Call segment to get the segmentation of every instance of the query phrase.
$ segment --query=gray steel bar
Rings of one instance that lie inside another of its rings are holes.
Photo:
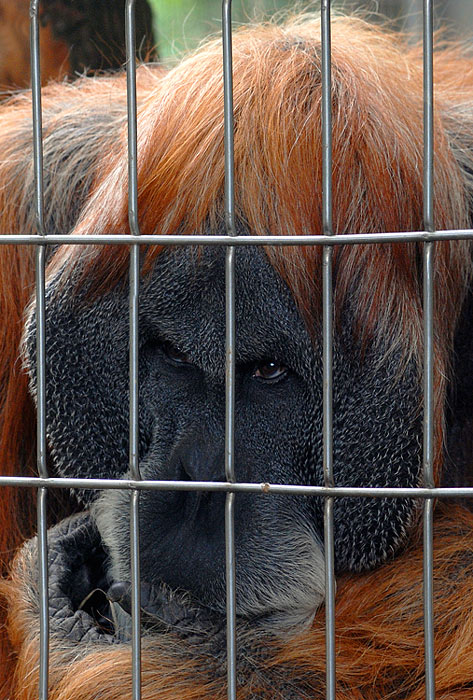
[[[234,511],[235,493],[227,493],[225,507],[225,531],[226,553],[226,605],[227,627],[227,696],[228,700],[236,700],[236,652],[237,648],[236,629],[236,584],[235,575],[236,569],[234,539],[235,535],[234,524]]]
[[[223,53],[224,113],[224,141],[225,163],[225,220],[227,233],[231,236],[236,234],[234,204],[234,123],[233,100],[233,68],[232,45],[232,23],[231,12],[232,0],[222,0],[222,31]]]
[[[45,244],[58,245],[62,244],[73,245],[153,245],[186,246],[190,245],[215,246],[316,246],[320,245],[324,246],[401,243],[444,241],[451,240],[466,240],[473,239],[473,229],[449,230],[430,232],[425,231],[357,234],[339,234],[335,236],[321,235],[310,236],[298,235],[293,236],[281,235],[256,236],[198,235],[177,235],[143,234],[135,239],[132,235],[112,234],[65,235],[54,234],[43,236],[33,235],[7,234],[0,236],[0,245],[41,245]]]
[[[131,550],[130,555],[132,592],[131,590],[132,601],[132,675],[132,696],[133,700],[141,700],[141,694],[141,599],[140,566],[139,559],[140,555],[139,536],[139,501],[140,491],[135,488],[131,491],[130,504],[130,542]]]
[[[224,482],[157,480],[109,479],[94,479],[51,477],[47,478],[32,477],[0,476],[0,487],[5,486],[27,488],[38,487],[99,490],[112,489],[163,490],[254,493],[266,495],[277,494],[293,494],[301,496],[315,497],[392,498],[440,498],[444,499],[459,498],[473,498],[473,487],[440,487],[436,488],[410,487],[334,487],[244,482],[234,483]]]
[[[30,61],[31,71],[32,93],[33,127],[33,153],[35,185],[35,194],[36,226],[40,235],[45,235],[44,224],[44,195],[43,170],[42,125],[41,84],[40,51],[39,38],[39,0],[30,0]]]
[[[47,500],[48,488],[41,488],[38,493],[37,502],[38,553],[39,583],[40,611],[40,637],[39,646],[40,650],[39,669],[39,700],[47,700],[48,696],[49,672],[49,616],[48,575],[48,556],[47,533],[46,522],[47,524]]]
[[[224,120],[225,182],[225,213],[226,233],[231,237],[236,235],[234,207],[234,129],[233,100],[231,0],[222,0],[222,36],[223,48]],[[227,481],[231,483],[235,482],[234,457],[235,372],[235,249],[231,245],[226,252],[226,395],[225,440],[225,472]],[[236,700],[236,605],[235,582],[234,504],[235,494],[227,493],[225,508],[226,590],[227,654],[227,700]]]
[[[48,480],[48,474],[46,460],[46,403],[45,399],[46,385],[45,376],[46,372],[45,345],[45,246],[39,246],[36,252],[36,310],[37,396],[37,468],[41,478]],[[39,682],[39,700],[48,700],[49,652],[49,605],[48,582],[47,515],[47,488],[43,486],[38,490],[37,511],[39,586],[40,608],[40,659]]]
[[[129,459],[130,473],[133,479],[140,480],[139,459],[139,301],[140,251],[139,245],[133,244],[130,251],[129,286]],[[128,214],[131,233],[136,237],[140,235],[138,216],[137,136],[136,64],[135,0],[126,0],[125,13],[125,27],[127,66],[128,170]],[[141,604],[139,514],[139,491],[135,489],[131,492],[130,507],[130,545],[132,596],[132,693],[133,700],[141,700],[141,618],[140,614]]]
[[[331,81],[331,0],[321,0],[321,9],[322,71],[322,217],[323,233],[329,236],[333,235],[332,204],[332,119],[331,100],[332,96]]]
[[[336,667],[335,644],[335,584],[334,561],[334,496],[325,498],[324,505],[324,542],[325,564],[325,639],[326,665],[326,696],[328,700],[335,700],[336,694]]]
[[[235,315],[234,311],[235,295],[234,247],[228,247],[226,257],[226,415],[225,438],[225,476],[229,483],[235,483],[234,450],[235,377]],[[225,508],[225,539],[226,561],[226,598],[227,632],[227,692],[228,700],[236,700],[236,581],[235,558],[234,529],[234,509],[235,493],[227,493]]]
[[[424,0],[423,13],[423,77],[424,123],[423,194],[423,214],[425,231],[434,232],[434,208],[433,203],[434,191],[434,132],[433,121],[434,117],[433,108],[433,0]]]
[[[136,82],[136,45],[135,12],[135,0],[126,0],[125,14],[125,29],[127,65],[127,98],[128,154],[128,173],[129,177],[128,188],[128,211],[130,228],[133,236],[141,235],[138,220],[138,209],[137,146],[137,105]]]
[[[424,307],[424,389],[423,472],[424,484],[428,487],[434,487],[433,463],[434,457],[434,419],[433,366],[434,358],[433,335],[434,258],[434,242],[424,243],[423,285]],[[431,233],[434,229],[434,139],[433,114],[433,0],[424,0],[423,9],[423,74],[424,122],[423,192],[424,224],[425,230]],[[423,562],[424,637],[425,647],[426,700],[435,700],[434,624],[433,597],[433,501],[428,499],[424,505]]]
[[[334,487],[333,462],[333,316],[332,281],[332,267],[333,247],[324,247],[322,255],[323,307],[323,323],[322,327],[323,343],[323,461],[324,483],[327,487]],[[327,236],[333,236],[332,205],[332,156],[331,65],[331,0],[322,0],[321,5],[322,77],[322,215],[323,233]],[[335,635],[335,596],[333,497],[327,497],[324,504],[325,595],[326,688],[326,700],[335,700],[336,688]]]
[[[33,122],[33,158],[34,162],[36,225],[40,237],[44,236],[44,195],[43,172],[41,85],[39,30],[39,0],[30,0],[30,44]],[[41,478],[47,480],[48,475],[46,461],[46,426],[45,417],[46,413],[45,390],[46,359],[45,340],[45,246],[41,244],[36,250],[35,257],[36,319],[37,414],[37,468]],[[49,665],[49,610],[48,577],[47,522],[47,488],[43,487],[38,490],[37,511],[40,613],[40,650],[39,673],[39,700],[48,700]]]
[[[434,700],[436,695],[435,684],[434,627],[433,594],[433,520],[434,502],[432,498],[425,499],[423,518],[423,585],[424,619],[425,657],[425,674],[426,678],[425,693],[426,700]]]
[[[423,443],[423,474],[425,486],[434,487],[433,463],[434,457],[434,389],[433,384],[434,380],[433,373],[434,342],[433,337],[433,309],[434,305],[433,294],[434,270],[434,243],[428,243],[424,245],[423,262],[423,287],[424,309],[423,327],[424,331],[424,375],[423,379],[424,389]]]

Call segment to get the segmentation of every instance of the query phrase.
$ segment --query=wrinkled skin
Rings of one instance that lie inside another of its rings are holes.
[[[140,298],[140,469],[142,478],[191,481],[225,481],[224,460],[225,372],[225,299],[223,251],[208,248],[202,251],[177,249],[162,253],[142,286]],[[236,275],[236,400],[235,441],[237,481],[322,485],[322,383],[320,331],[311,337],[289,291],[260,249],[237,250]],[[91,302],[70,294],[52,278],[47,288],[47,412],[48,438],[59,473],[68,476],[117,478],[128,475],[128,302],[126,285]],[[387,354],[383,363],[378,361],[383,348],[369,347],[362,359],[350,325],[346,322],[334,345],[334,460],[336,484],[355,486],[414,486],[418,483],[420,459],[417,372],[412,364],[400,375],[395,353]],[[293,627],[309,622],[324,596],[323,503],[317,498],[239,494],[236,499],[237,612],[245,617],[270,616],[272,627]],[[200,603],[221,612],[225,611],[224,493],[155,491],[140,493],[141,575],[149,586],[163,582],[173,589],[185,589]],[[341,499],[335,505],[335,550],[337,571],[360,570],[380,563],[402,543],[414,506],[408,501]],[[82,492],[83,501],[90,503],[100,532],[111,553],[110,580],[129,580],[129,493],[109,490],[97,498],[94,492]],[[28,323],[29,360],[34,390],[34,317]]]

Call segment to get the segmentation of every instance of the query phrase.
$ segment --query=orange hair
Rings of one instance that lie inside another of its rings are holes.
[[[235,169],[237,218],[243,230],[256,234],[321,234],[321,56],[319,20],[311,18],[278,26],[270,25],[241,29],[234,36]],[[333,19],[333,204],[335,233],[422,230],[422,66],[418,48],[407,48],[397,36],[356,19]],[[139,86],[139,213],[142,233],[208,233],[222,230],[224,169],[221,45],[215,40],[166,74],[145,72]],[[375,571],[342,579],[337,595],[338,700],[395,698],[421,699],[423,678],[421,589],[421,543],[415,537],[408,551]],[[356,316],[361,345],[379,341],[384,352],[398,351],[422,364],[422,312],[419,264],[423,248],[413,243],[335,247],[336,313],[349,303]],[[86,120],[114,99],[122,104],[113,144],[103,136],[101,156],[78,173],[91,182],[68,229],[76,234],[129,232],[127,206],[126,126],[124,122],[124,80],[118,77],[83,81],[75,86],[52,86],[45,91],[45,135],[53,137],[56,126],[74,112]],[[464,509],[446,504],[441,508],[436,537],[436,640],[438,697],[466,700],[471,694],[471,551],[472,515]],[[473,118],[465,108],[473,93],[473,66],[457,49],[440,49],[435,61],[435,224],[438,229],[467,228],[470,224]],[[9,319],[1,345],[0,451],[6,474],[30,473],[34,464],[34,420],[25,375],[18,361],[23,311],[32,292],[32,252],[22,247],[0,247],[0,317]],[[471,243],[455,241],[435,245],[435,370],[436,468],[438,480],[442,466],[446,393],[454,331],[472,274]],[[83,700],[100,695],[116,700],[130,696],[129,648],[94,649],[81,655],[52,640],[51,700]],[[25,186],[26,158],[15,139],[21,124],[29,118],[30,103],[20,96],[0,112],[0,232],[13,233],[32,230],[31,185]],[[144,698],[224,698],[224,685],[192,651],[183,660],[157,638],[144,640]],[[270,697],[271,678],[295,677],[310,698],[323,698],[324,640],[320,611],[312,629],[297,639],[264,651],[268,680],[258,666],[239,692],[242,699],[258,695],[260,686]],[[64,246],[54,254],[47,272],[87,286],[89,295],[100,295],[127,277],[128,251],[122,246]],[[18,661],[12,696],[21,700],[36,697],[37,625],[21,580],[21,554],[10,583],[1,584],[10,608],[9,632]],[[310,329],[319,328],[321,249],[317,246],[267,249],[270,260],[288,284]],[[1,549],[15,550],[32,520],[17,530],[16,517],[30,510],[10,491],[2,488],[0,517]],[[162,247],[152,246],[146,250],[143,273],[149,272]],[[72,174],[60,170],[56,186],[68,195]],[[89,146],[83,135],[83,153]]]
[[[272,24],[242,29],[234,34],[233,51],[235,133],[235,209],[239,224],[254,235],[305,234],[316,235],[322,233],[321,208],[321,51],[319,19],[302,18],[281,27]],[[357,19],[338,17],[333,20],[333,195],[334,233],[423,230],[422,164],[423,138],[422,59],[418,48],[409,48],[395,35]],[[222,57],[220,40],[213,41],[175,68],[145,98],[139,111],[139,212],[142,233],[178,234],[222,231],[224,174]],[[335,302],[337,317],[348,300],[353,309],[362,346],[382,340],[385,353],[396,349],[422,363],[422,307],[419,269],[422,247],[417,244],[372,244],[368,246],[335,246],[333,265],[344,273],[337,276]],[[435,223],[437,229],[469,228],[468,191],[447,130],[449,106],[468,100],[473,88],[472,62],[453,49],[445,49],[436,55],[435,186]],[[436,245],[435,323],[436,435],[438,472],[443,440],[442,414],[445,401],[445,382],[454,330],[472,267],[469,241]],[[76,235],[91,233],[129,233],[127,202],[127,166],[124,129],[121,149],[105,163],[95,191],[73,231]],[[321,292],[321,247],[269,248],[268,257],[289,286],[314,336],[320,324]],[[85,260],[81,277],[91,295],[103,293],[127,276],[128,252],[125,247],[99,246],[94,249],[63,247],[51,264],[51,276],[60,268],[67,280],[73,267]],[[143,272],[149,271],[162,246],[150,246],[145,253]]]
[[[421,543],[417,540],[394,561],[368,573],[345,576],[338,581],[336,608],[336,642],[337,700],[399,700],[421,700],[425,697]],[[473,663],[471,597],[473,570],[471,555],[473,514],[460,507],[442,505],[437,513],[434,549],[434,593],[436,688],[438,700],[470,700]],[[249,642],[247,631],[240,642],[245,648],[245,657],[240,658],[238,700],[251,700],[256,697],[325,699],[325,647],[324,612],[320,609],[310,630],[283,642],[268,641],[257,629]],[[142,643],[142,700],[223,700],[227,697],[224,659],[199,652],[199,642],[179,639],[170,634],[144,636]],[[51,639],[50,700],[88,700],[103,696],[110,700],[127,700],[131,695],[131,650],[129,645],[78,644]],[[0,584],[0,592],[6,596],[9,606],[9,631],[18,654],[11,700],[36,700],[38,685],[38,615],[31,598],[31,587],[37,585],[32,575],[32,563],[27,556],[19,556],[11,582]]]

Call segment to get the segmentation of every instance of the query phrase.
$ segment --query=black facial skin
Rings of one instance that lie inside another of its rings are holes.
[[[212,248],[173,250],[160,254],[152,274],[141,283],[140,301],[140,471],[144,479],[224,480],[225,352],[225,312],[224,251]],[[236,409],[235,432],[236,478],[240,481],[322,485],[322,373],[320,344],[310,336],[288,289],[270,265],[262,249],[239,248],[236,257]],[[89,304],[52,282],[47,289],[47,415],[48,439],[58,473],[68,476],[116,478],[128,474],[128,303],[126,285]],[[420,429],[418,375],[413,364],[400,373],[398,357],[381,347],[367,350],[362,360],[352,335],[348,312],[342,335],[334,340],[334,472],[338,486],[415,486],[420,472]],[[248,617],[275,613],[300,620],[310,617],[323,597],[323,500],[289,496],[237,495],[236,500],[237,612]],[[176,589],[184,589],[206,606],[225,610],[224,494],[146,491],[140,494],[141,570],[143,579],[152,585],[163,581]],[[335,547],[337,571],[360,570],[377,565],[401,546],[415,508],[408,500],[340,499],[335,504]],[[112,576],[126,578],[129,568],[128,493],[113,491],[101,497],[96,520],[112,556]],[[30,319],[27,343],[34,392],[34,319]],[[85,504],[98,496],[89,490],[80,494]]]

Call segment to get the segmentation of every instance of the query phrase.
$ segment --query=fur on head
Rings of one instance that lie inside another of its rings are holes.
[[[352,485],[418,485],[420,478],[422,311],[421,247],[414,244],[350,246],[334,250],[336,324],[334,368],[334,443],[337,483]],[[223,393],[216,399],[223,385],[223,269],[220,251],[167,251],[153,246],[144,253],[141,301],[141,466],[148,478],[172,478],[187,460],[207,462],[207,469],[198,468],[200,478],[222,478]],[[256,234],[321,233],[321,56],[319,21],[303,19],[282,27],[252,28],[236,33],[233,52],[234,80],[236,210],[239,232]],[[416,48],[409,54],[394,37],[355,20],[337,19],[333,25],[333,161],[335,233],[422,229],[422,73]],[[49,440],[58,470],[64,474],[115,476],[127,473],[127,294],[120,282],[127,278],[127,250],[64,247],[53,256],[48,270]],[[321,483],[320,247],[239,252],[237,268],[237,364],[241,369],[273,357],[293,372],[294,382],[257,412],[266,399],[240,400],[236,444],[239,479]],[[139,208],[143,233],[203,233],[222,230],[224,185],[221,46],[216,40],[157,80],[139,106]],[[241,505],[243,525],[237,535],[241,587],[239,613],[253,615],[286,609],[290,618],[310,619],[323,595],[321,504],[297,506],[287,520],[281,499],[279,528],[272,506]],[[457,76],[462,59],[444,50],[437,59],[435,219],[438,228],[466,228],[470,222],[470,173],[465,165],[466,143],[459,158],[461,132],[449,132],[467,112],[465,105],[452,117],[453,68]],[[404,543],[415,514],[412,502],[336,501],[336,557],[338,570],[360,570],[381,563]],[[190,589],[202,601],[224,609],[223,540],[196,542],[184,556],[169,557],[163,527],[175,539],[174,524],[163,525],[179,506],[169,494],[144,494],[141,509],[161,533],[162,550],[143,534],[149,552],[147,576]],[[436,473],[438,481],[444,435],[445,390],[457,323],[471,273],[471,246],[467,241],[437,245],[435,296]],[[128,232],[123,125],[113,149],[99,171],[73,228],[74,233]],[[96,516],[112,555],[114,576],[127,577],[128,518],[122,518],[124,494],[104,493]],[[186,355],[186,361],[200,372],[204,411],[198,420],[199,389],[192,376],[181,402],[190,404],[184,418],[175,402],[181,377],[167,375],[160,365],[159,348],[170,344]],[[252,532],[258,518],[275,534],[265,544],[266,552],[279,551],[275,560],[256,556],[261,547]],[[316,576],[302,603],[294,558]],[[34,392],[34,316],[29,316],[26,345]],[[189,456],[190,443],[198,442],[196,425],[213,447]],[[220,562],[218,575],[209,566],[199,579],[193,572],[210,557]],[[143,533],[153,531],[143,514]],[[286,532],[291,532],[287,549],[281,546]],[[275,582],[265,571],[279,571]],[[205,401],[220,403],[211,410]],[[268,439],[273,430],[280,442]]]
[[[423,230],[422,165],[423,141],[422,65],[420,49],[407,47],[399,37],[354,18],[338,17],[333,20],[332,91],[333,129],[333,208],[335,233]],[[253,234],[316,234],[321,232],[321,55],[319,18],[302,17],[279,27],[272,24],[242,29],[234,36],[234,78],[236,215],[243,228]],[[223,123],[221,45],[216,39],[165,76],[143,100],[139,113],[139,208],[142,233],[200,233],[222,231],[223,203]],[[336,313],[338,321],[349,304],[361,346],[379,342],[383,353],[397,352],[422,364],[421,248],[419,244],[334,247]],[[435,55],[435,227],[439,229],[470,227],[473,178],[470,126],[473,119],[471,96],[473,77],[469,59],[454,48],[445,48]],[[437,471],[441,452],[445,386],[456,323],[471,275],[470,242],[458,242],[436,245],[435,340]],[[123,146],[108,160],[95,185],[94,191],[73,232],[128,232],[126,159]],[[267,249],[269,260],[288,285],[315,340],[319,334],[321,299],[321,247]],[[61,267],[66,279],[81,258],[84,262],[82,277],[92,295],[106,291],[127,275],[128,251],[104,247],[79,251],[63,248],[52,265],[51,276]],[[143,273],[149,272],[161,248],[149,247],[143,262]]]
[[[421,480],[422,246],[413,243],[343,246],[334,248],[334,451],[336,484],[356,486],[416,486]],[[238,250],[237,255],[237,479],[247,481],[321,484],[321,249],[315,246]],[[150,247],[143,253],[140,322],[140,467],[147,478],[221,479],[223,459],[224,371],[223,364],[224,296],[222,251]],[[51,252],[47,273],[48,436],[53,468],[65,475],[117,477],[128,474],[127,400],[128,382],[127,249],[117,246],[65,246]],[[239,30],[234,36],[235,173],[238,230],[239,234],[321,234],[321,55],[319,18],[305,17],[280,26],[266,25]],[[356,19],[340,17],[333,20],[333,204],[335,233],[422,230],[422,67],[419,49],[406,47],[397,36]],[[139,71],[139,214],[142,233],[210,233],[223,231],[223,117],[221,44],[212,41],[169,72],[145,68]],[[45,93],[46,230],[78,234],[128,232],[124,79],[116,77],[48,88]],[[274,630],[301,629],[312,620],[323,597],[322,503],[314,500],[240,496],[237,501],[238,613],[246,619],[268,618]],[[435,245],[434,347],[436,483],[471,479],[471,453],[465,452],[446,474],[444,468],[472,421],[471,242],[453,241]],[[144,580],[188,591],[195,602],[220,613],[224,611],[222,497],[142,492],[140,508]],[[469,228],[472,220],[473,68],[459,50],[446,47],[435,55],[435,228]],[[409,542],[417,545],[417,508],[410,500],[337,499],[335,510],[336,571],[348,581],[360,572],[370,583],[362,595],[384,607],[390,565],[380,566]],[[33,192],[28,134],[29,101],[19,96],[1,113],[0,230],[10,233],[32,228]],[[24,434],[23,407],[29,404],[26,379],[17,362],[22,324],[18,320],[4,338],[2,428],[1,437],[14,471],[31,465],[31,456],[10,436]],[[108,492],[92,502],[94,516],[111,556],[110,577],[129,576],[129,526],[124,493]],[[32,257],[12,249],[1,251],[5,276],[0,311],[20,319],[31,293]],[[23,349],[35,394],[34,307],[27,314]],[[268,365],[281,371],[272,384],[261,380]],[[3,511],[6,523],[17,506],[11,497]],[[83,505],[94,499],[82,493]]]

